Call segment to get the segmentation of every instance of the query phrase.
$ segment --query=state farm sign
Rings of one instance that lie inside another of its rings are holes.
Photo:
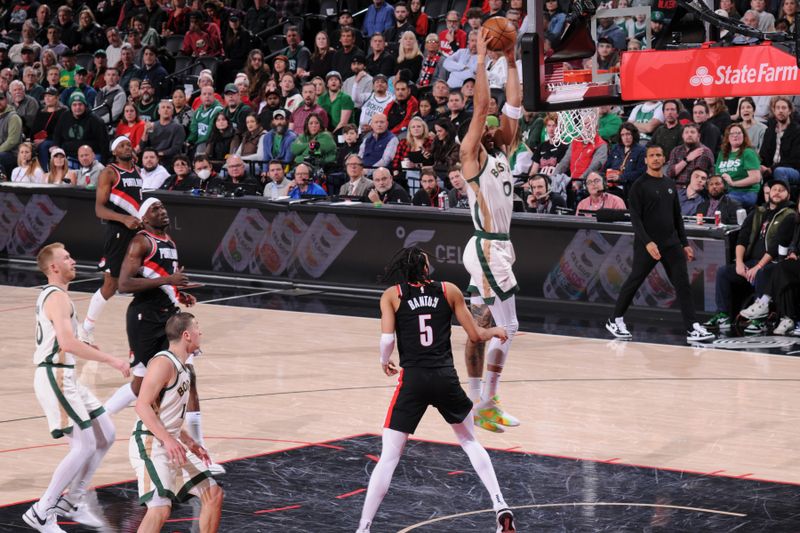
[[[740,46],[721,48],[704,47],[695,49],[661,51],[623,52],[620,79],[623,100],[653,100],[669,98],[683,98],[780,95],[787,94],[800,94],[800,85],[795,57],[768,43],[756,46]]]

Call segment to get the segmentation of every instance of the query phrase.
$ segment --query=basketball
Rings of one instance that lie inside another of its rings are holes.
[[[493,38],[488,44],[489,49],[495,51],[505,51],[515,46],[517,35],[516,29],[512,23],[504,17],[496,16],[488,19],[482,26],[488,30],[489,36]]]

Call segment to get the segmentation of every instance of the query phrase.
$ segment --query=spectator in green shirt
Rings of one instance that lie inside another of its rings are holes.
[[[755,205],[762,178],[760,168],[760,158],[751,145],[747,132],[741,124],[736,123],[730,125],[726,128],[715,168],[715,173],[722,176],[729,189],[728,195],[748,210]]]
[[[331,71],[326,76],[326,81],[327,91],[322,94],[318,99],[318,103],[327,113],[330,119],[329,124],[334,135],[339,134],[341,129],[350,122],[354,108],[354,103],[351,97],[341,90],[342,86],[342,78],[339,72],[335,71]]]
[[[321,118],[315,113],[311,113],[306,119],[304,127],[304,133],[294,140],[291,146],[291,150],[296,164],[306,162],[315,166],[320,166],[329,165],[335,162],[336,158],[336,144],[331,133],[323,130]]]

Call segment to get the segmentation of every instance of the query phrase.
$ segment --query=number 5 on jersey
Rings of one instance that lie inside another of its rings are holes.
[[[431,326],[426,323],[427,321],[431,319],[431,314],[425,314],[423,315],[419,315],[420,337],[420,344],[423,346],[431,346],[433,343],[433,332]]]

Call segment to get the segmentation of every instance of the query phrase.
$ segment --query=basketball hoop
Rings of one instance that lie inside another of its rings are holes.
[[[551,143],[557,147],[561,145],[570,143],[574,140],[578,140],[584,143],[592,143],[596,137],[598,118],[597,108],[582,108],[562,111],[558,112],[558,119]]]

